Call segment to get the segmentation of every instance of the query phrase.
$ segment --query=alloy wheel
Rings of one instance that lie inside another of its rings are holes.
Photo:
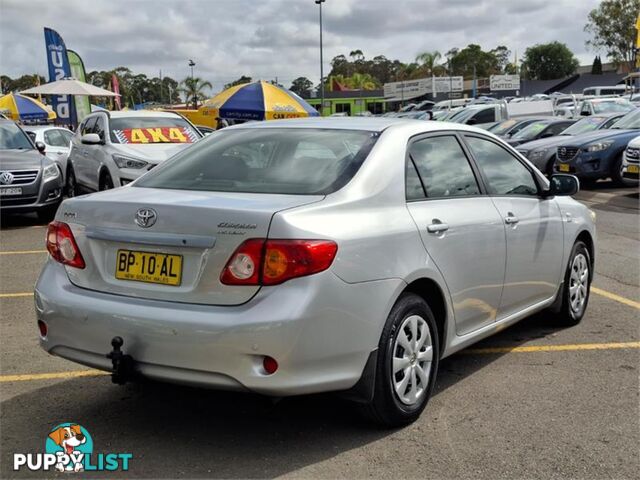
[[[420,315],[411,315],[404,320],[395,339],[392,358],[391,380],[396,394],[401,402],[406,405],[415,405],[421,401],[428,389],[433,357],[433,347],[430,329],[426,321]]]
[[[571,267],[569,290],[569,297],[572,310],[574,314],[580,314],[584,308],[587,299],[589,282],[589,271],[588,260],[581,252],[574,257]]]

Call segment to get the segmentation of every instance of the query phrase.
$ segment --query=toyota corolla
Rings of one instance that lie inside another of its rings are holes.
[[[277,396],[337,391],[360,403],[369,416],[386,425],[404,425],[418,418],[433,391],[439,360],[538,311],[548,309],[560,325],[577,324],[585,315],[593,273],[596,235],[593,212],[569,197],[579,188],[576,177],[556,174],[549,180],[509,146],[488,132],[464,125],[385,118],[360,119],[338,118],[280,121],[240,125],[214,133],[126,187],[64,201],[46,235],[50,256],[37,283],[35,299],[41,346],[51,354],[110,372],[117,383],[140,377]]]

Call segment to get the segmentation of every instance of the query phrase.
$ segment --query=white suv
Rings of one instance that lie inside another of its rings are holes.
[[[74,196],[82,190],[99,191],[125,185],[148,171],[159,163],[171,157],[202,137],[196,127],[183,117],[175,113],[152,111],[128,111],[110,112],[102,111],[93,113],[85,118],[77,130],[72,140],[66,174],[66,191],[69,196]]]

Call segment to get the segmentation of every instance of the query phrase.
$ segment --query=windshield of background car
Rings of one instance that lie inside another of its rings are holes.
[[[560,135],[578,135],[584,133],[590,132],[596,130],[601,123],[605,121],[607,117],[590,116],[581,119],[563,131]]]
[[[636,109],[635,111],[629,113],[612,125],[611,129],[640,129],[640,109]]]
[[[141,178],[134,186],[154,188],[232,192],[315,195],[331,193],[341,188],[355,175],[379,136],[377,132],[323,129],[259,128],[218,131],[175,157],[170,161]]]
[[[0,124],[0,150],[13,149],[34,149],[33,145],[25,133],[16,125],[12,122],[6,121],[2,121]]]
[[[635,109],[634,105],[625,99],[617,99],[612,101],[594,102],[593,105],[593,110],[595,114],[602,113],[626,112]]]
[[[118,144],[142,144],[175,143],[193,143],[201,137],[188,122],[179,117],[153,117],[141,116],[139,117],[123,117],[110,119],[110,134],[112,142]]]
[[[505,133],[518,123],[518,121],[511,119],[512,120],[507,120],[499,123],[488,129],[488,130],[496,135],[502,135]]]
[[[533,122],[526,127],[521,130],[511,137],[512,139],[517,140],[532,139],[548,126],[550,124],[547,122]]]

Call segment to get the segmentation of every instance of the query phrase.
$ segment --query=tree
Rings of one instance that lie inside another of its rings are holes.
[[[500,71],[496,73],[509,73],[506,71],[509,67],[510,63],[511,51],[505,46],[499,46],[489,52],[491,54],[495,57],[497,62],[497,66]]]
[[[500,65],[500,61],[493,51],[486,52],[478,45],[474,44],[470,44],[461,50],[455,52],[453,55],[449,54],[447,56],[451,58],[451,62],[453,75],[461,75],[468,78],[472,78],[474,73],[474,68],[477,77],[487,77],[493,74],[502,73],[502,69]],[[503,57],[505,52],[500,52]]]
[[[574,74],[580,63],[565,44],[555,41],[544,44],[538,44],[532,47],[527,48],[524,55],[522,69],[527,79],[542,80],[549,80],[561,78],[570,75]]]
[[[225,90],[229,88],[234,86],[252,82],[252,78],[248,76],[242,75],[240,78],[232,82],[225,84],[224,87]]]
[[[437,65],[438,60],[442,57],[439,51],[427,51],[417,55],[415,61],[420,63],[423,70],[426,76],[430,76],[434,75],[434,70]]]
[[[634,67],[634,52],[636,37],[635,23],[640,10],[640,0],[603,0],[597,8],[592,10],[588,16],[588,22],[583,29],[592,36],[587,42],[587,46],[599,51],[604,51],[612,60],[621,64],[625,64],[631,72]]]
[[[207,98],[206,94],[204,92],[205,89],[211,89],[212,85],[209,81],[205,81],[198,77],[186,77],[181,83],[180,92],[184,94],[187,104],[192,101],[195,109],[198,109],[198,100],[203,101]]]
[[[309,94],[313,87],[313,83],[309,79],[305,77],[297,77],[292,83],[290,90],[295,93],[301,96],[305,96]]]
[[[602,64],[601,60],[599,56],[595,56],[592,66],[591,74],[602,74]]]

